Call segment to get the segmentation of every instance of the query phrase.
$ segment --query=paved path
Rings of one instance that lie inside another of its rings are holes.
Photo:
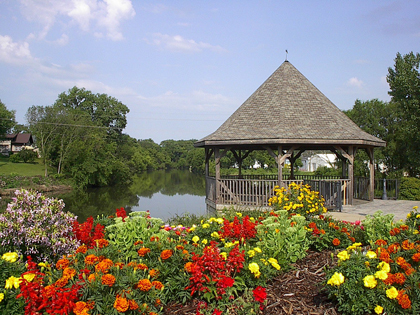
[[[405,220],[408,213],[412,211],[414,206],[419,207],[419,214],[420,212],[420,201],[394,200],[386,200],[376,199],[371,202],[360,200],[354,200],[354,204],[351,206],[344,206],[342,212],[329,212],[335,219],[353,222],[357,220],[363,220],[366,215],[372,215],[379,210],[380,210],[385,214],[393,213],[395,221],[401,220]]]

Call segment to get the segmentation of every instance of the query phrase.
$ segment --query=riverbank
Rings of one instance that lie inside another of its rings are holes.
[[[68,185],[54,185],[50,186],[42,185],[33,185],[35,186],[25,187],[21,187],[2,189],[0,192],[0,196],[3,197],[13,197],[15,191],[20,189],[33,190],[43,193],[52,193],[50,192],[59,193],[64,193],[73,190],[72,186]]]

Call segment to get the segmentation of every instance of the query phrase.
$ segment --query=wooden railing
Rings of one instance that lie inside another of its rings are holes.
[[[245,179],[236,177],[234,178],[221,178],[217,184],[215,177],[206,177],[206,195],[208,200],[216,204],[229,205],[262,206],[268,206],[268,199],[274,195],[274,187],[278,185],[278,179]],[[348,196],[347,189],[349,180],[345,179],[306,180],[300,179],[298,180],[284,180],[281,182],[283,187],[288,187],[293,182],[300,184],[304,183],[310,185],[312,190],[320,191],[325,200],[325,204],[327,208],[341,210],[341,205],[348,204]],[[215,190],[218,185],[220,191]]]

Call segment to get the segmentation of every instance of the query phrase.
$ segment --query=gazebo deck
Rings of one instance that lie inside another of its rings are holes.
[[[287,187],[293,182],[300,184],[307,184],[314,190],[319,191],[324,198],[326,207],[332,209],[341,209],[341,205],[347,205],[349,202],[348,188],[350,180],[337,177],[302,176],[295,176],[294,180],[284,179],[279,183],[276,175],[244,175],[240,177],[230,175],[222,177],[217,181],[215,176],[206,176],[206,203],[209,208],[218,209],[232,206],[246,208],[259,208],[268,207],[268,201],[274,194],[274,190],[276,186]]]

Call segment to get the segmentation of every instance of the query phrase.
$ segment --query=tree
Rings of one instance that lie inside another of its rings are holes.
[[[15,111],[7,109],[5,104],[0,100],[0,136],[2,136],[8,133],[9,133],[16,123],[15,120]]]
[[[394,67],[388,69],[387,81],[390,87],[391,102],[396,104],[400,120],[400,132],[398,135],[398,144],[396,148],[401,156],[399,160],[400,167],[409,172],[410,176],[415,176],[420,175],[420,159],[418,155],[420,151],[420,75],[419,71],[420,59],[420,54],[411,52],[403,56],[398,52],[395,59]]]
[[[79,89],[79,88],[75,86],[66,92],[60,93],[54,105],[57,106],[62,106],[66,108],[78,109],[88,116],[95,125],[107,128],[109,134],[116,133],[121,134],[122,130],[126,127],[127,122],[126,115],[129,111],[128,107],[113,97],[103,94],[94,94],[84,88]]]

